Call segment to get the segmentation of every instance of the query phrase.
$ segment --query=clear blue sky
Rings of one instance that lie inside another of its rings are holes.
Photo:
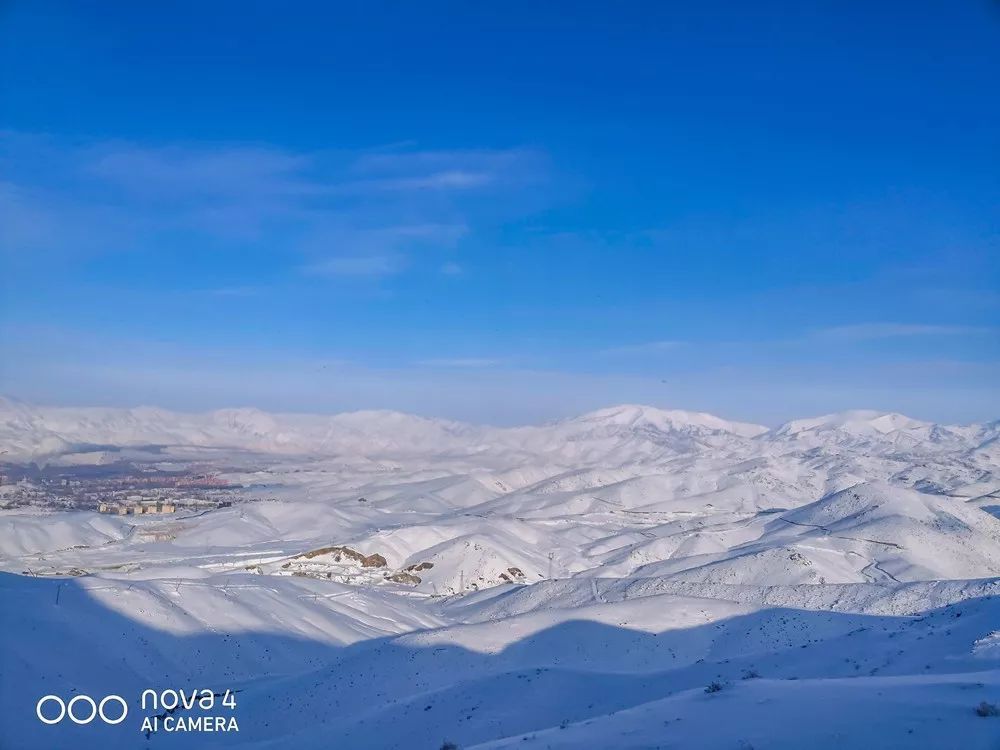
[[[1000,417],[1000,4],[993,2],[853,2],[57,3],[13,0],[0,8],[0,392],[38,402],[208,408],[238,405],[303,412],[383,407],[501,424],[552,418],[611,403],[642,402],[770,423],[845,408],[890,409],[941,421],[971,421]]]

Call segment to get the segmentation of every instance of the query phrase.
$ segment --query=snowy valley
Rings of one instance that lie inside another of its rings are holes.
[[[658,748],[996,748],[1000,735],[1000,591],[1000,424],[937,425],[894,414],[858,411],[793,421],[772,429],[692,412],[623,405],[544,425],[497,429],[384,411],[317,416],[239,409],[187,415],[155,409],[49,408],[3,399],[0,405],[0,462],[9,476],[26,469],[89,477],[127,465],[133,474],[197,472],[231,489],[234,501],[139,515],[9,502],[32,488],[32,474],[0,487],[0,595],[3,605],[2,735],[19,748],[61,747],[75,741],[108,748]],[[138,696],[147,688],[235,690],[239,732],[144,732]],[[43,724],[35,716],[39,696],[127,695],[130,715],[120,724]]]

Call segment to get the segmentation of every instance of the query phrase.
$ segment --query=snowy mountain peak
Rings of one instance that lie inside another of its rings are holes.
[[[859,435],[881,434],[883,435],[903,430],[930,429],[933,423],[923,422],[898,413],[882,412],[871,410],[851,410],[814,417],[789,421],[774,431],[776,435],[790,436],[808,432],[839,431]]]
[[[746,437],[751,437],[766,432],[768,428],[758,425],[729,421],[707,413],[681,410],[670,410],[644,405],[626,404],[597,410],[567,421],[571,423],[595,423],[604,425],[637,428],[652,428],[665,432],[689,430],[702,430],[724,432]]]

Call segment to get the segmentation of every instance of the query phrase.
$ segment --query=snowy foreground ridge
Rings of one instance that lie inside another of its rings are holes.
[[[193,415],[154,409],[48,408],[0,399],[0,471],[27,477],[0,490],[0,748],[401,748],[811,748],[1000,748],[1000,423],[938,426],[896,414],[859,411],[799,420],[771,429],[692,412],[623,405],[544,425],[500,429],[381,411],[322,416],[270,414],[246,408]],[[125,464],[141,472],[199,472],[238,490],[232,506],[145,515],[119,515],[9,501],[45,471],[85,478]],[[38,698],[121,695],[130,707],[122,723],[42,723],[35,714]],[[142,706],[142,691],[182,690],[218,693],[214,708]],[[205,731],[209,717],[235,718],[239,731]],[[143,731],[143,721],[155,715],[157,731]]]

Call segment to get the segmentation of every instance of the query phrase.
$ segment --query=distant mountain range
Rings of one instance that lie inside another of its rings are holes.
[[[251,408],[225,409],[199,414],[173,412],[156,408],[43,407],[0,397],[0,450],[7,461],[35,461],[122,448],[214,448],[270,454],[361,457],[398,457],[499,454],[541,456],[577,466],[655,461],[678,456],[710,453],[771,456],[792,451],[829,450],[882,456],[902,452],[924,455],[952,454],[974,463],[995,464],[999,456],[1000,421],[965,425],[939,425],[893,413],[851,411],[791,421],[775,428],[726,420],[711,414],[634,405],[615,406],[543,425],[507,428],[480,426],[389,411],[360,411],[333,415],[273,414]]]

